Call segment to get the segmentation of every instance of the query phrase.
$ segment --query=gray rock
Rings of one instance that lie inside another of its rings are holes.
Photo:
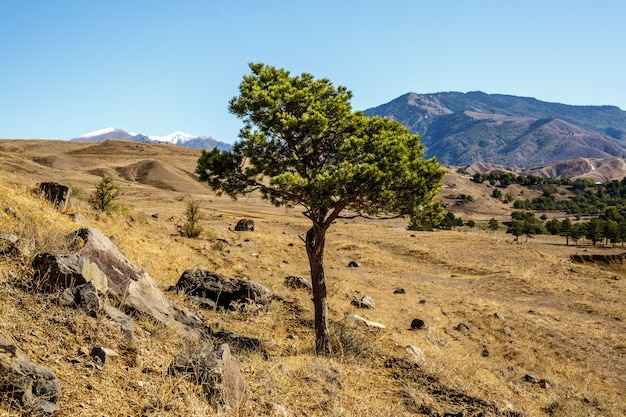
[[[361,297],[353,297],[351,303],[353,305],[360,308],[369,309],[373,309],[375,308],[375,304],[372,298],[366,295],[365,295]]]
[[[32,363],[24,352],[16,346],[7,341],[4,337],[0,336],[0,394],[9,396],[18,399],[26,409],[32,410],[32,414],[50,415],[55,413],[59,408],[56,403],[61,393],[60,382],[54,373],[45,367]]]
[[[385,328],[385,325],[383,324],[368,320],[358,315],[354,314],[355,315],[347,315],[344,319],[346,322],[364,325],[368,327],[383,329]]]
[[[348,263],[348,267],[360,267],[360,263],[356,261],[353,260]]]
[[[196,269],[189,269],[182,274],[176,285],[177,289],[187,294],[212,300],[220,307],[235,310],[248,306],[261,310],[268,311],[272,300],[272,293],[266,287],[248,280],[227,277],[218,273],[206,270]]]
[[[461,322],[457,324],[458,325],[454,328],[458,331],[469,331],[471,330],[471,326],[466,322]]]
[[[92,349],[90,356],[100,363],[101,365],[105,365],[105,364],[114,360],[120,356],[113,350],[108,348],[97,346]]]
[[[92,317],[96,317],[102,306],[97,290],[95,286],[92,281],[91,281],[77,287],[76,286],[75,295],[76,305],[87,314]]]
[[[121,332],[127,341],[132,342],[134,339],[135,332],[134,331],[134,320],[129,316],[118,309],[114,307],[109,305],[105,305],[102,310],[110,320],[120,325]]]
[[[290,286],[288,287],[294,288],[305,289],[309,291],[312,291],[312,283],[304,278],[296,276],[287,276],[285,279],[285,285]]]
[[[410,326],[412,330],[416,330],[421,329],[425,327],[425,323],[422,319],[416,318],[414,319],[413,319]]]
[[[205,344],[201,346],[185,350],[176,356],[169,367],[168,373],[173,376],[186,375],[190,377],[193,382],[201,386],[209,402],[218,407],[224,405],[236,408],[248,400],[247,385],[240,372],[239,366],[233,357],[228,344],[221,344],[216,350],[211,344]]]
[[[239,220],[235,227],[235,231],[254,231],[255,227],[255,223],[254,220],[250,219],[242,219],[240,220]]]
[[[34,277],[43,287],[49,290],[62,290],[68,288],[73,288],[87,283],[91,281],[99,293],[106,294],[109,288],[107,278],[97,264],[82,256],[76,255],[64,255],[48,253],[42,253],[35,256],[32,263],[32,266],[35,272]]]

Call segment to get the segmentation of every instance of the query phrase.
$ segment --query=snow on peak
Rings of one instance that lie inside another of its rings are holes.
[[[203,138],[203,137],[187,133],[181,131],[177,131],[164,136],[154,136],[150,135],[148,136],[151,140],[161,142],[176,144],[184,143],[194,139]]]

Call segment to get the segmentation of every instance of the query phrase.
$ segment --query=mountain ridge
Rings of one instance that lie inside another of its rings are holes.
[[[385,104],[365,110],[365,115],[389,117],[405,125],[411,132],[420,134],[428,156],[436,156],[444,165],[467,166],[477,162],[489,163],[527,168],[539,164],[574,158],[597,158],[626,157],[626,112],[615,106],[575,106],[557,103],[550,103],[531,98],[479,92],[442,92],[426,94],[407,93]]]

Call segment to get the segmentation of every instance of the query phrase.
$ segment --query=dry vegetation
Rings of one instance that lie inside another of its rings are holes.
[[[101,214],[76,197],[70,210],[84,215],[89,225],[114,238],[114,242],[129,259],[147,270],[165,292],[187,268],[205,268],[232,276],[249,278],[270,288],[276,295],[269,313],[260,315],[199,311],[172,292],[166,293],[180,304],[199,313],[211,327],[262,339],[263,351],[235,351],[251,393],[242,409],[221,412],[231,416],[381,416],[442,415],[449,409],[466,410],[466,416],[620,416],[626,414],[626,276],[621,265],[572,264],[569,254],[593,251],[590,246],[566,247],[562,238],[538,237],[518,246],[504,232],[490,233],[480,228],[432,232],[408,232],[403,221],[338,220],[327,236],[326,274],[328,278],[335,356],[329,359],[314,356],[313,307],[308,293],[287,288],[283,282],[287,275],[308,276],[308,264],[302,241],[308,223],[297,209],[276,209],[255,197],[234,201],[216,197],[192,178],[198,151],[167,146],[114,142],[90,144],[44,141],[0,141],[0,232],[19,235],[22,254],[0,256],[0,333],[28,353],[32,361],[50,368],[62,381],[59,416],[194,416],[215,415],[194,384],[166,375],[169,362],[187,344],[171,331],[140,318],[137,341],[130,346],[111,322],[57,306],[52,297],[29,285],[30,261],[37,252],[67,250],[65,236],[79,227],[34,193],[37,182],[53,180],[90,193],[103,173],[113,175],[126,191],[122,202],[130,208],[123,214]],[[483,222],[494,216],[504,221],[510,208],[488,198],[489,191],[456,174],[449,174],[443,195],[472,194],[473,203],[454,207],[463,218]],[[204,233],[197,239],[182,238],[177,229],[189,197],[202,202]],[[120,359],[99,371],[79,353],[99,344],[120,352]],[[343,316],[356,313],[387,326],[381,331],[343,325]],[[374,310],[359,310],[349,304],[356,294],[367,294],[377,302]],[[244,217],[256,220],[255,232],[233,232],[236,221]],[[403,349],[410,344],[422,349],[424,360],[415,362]],[[8,400],[0,402],[0,416],[18,415]],[[409,331],[412,318],[424,319],[426,329]],[[351,259],[360,262],[360,268],[347,268]],[[619,249],[597,248],[601,253],[617,253]],[[395,288],[404,288],[405,294],[394,294]],[[471,328],[456,327],[463,321]]]

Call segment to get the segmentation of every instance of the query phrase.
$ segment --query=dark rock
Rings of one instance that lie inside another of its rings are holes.
[[[396,288],[393,293],[396,294],[405,294],[405,290],[402,288]]]
[[[176,285],[177,289],[187,294],[212,300],[220,307],[236,310],[248,305],[264,311],[268,311],[272,298],[272,293],[265,287],[256,283],[242,279],[234,278],[230,278],[220,274],[206,270],[196,269],[189,269],[182,274]]]
[[[250,219],[242,219],[240,220],[239,220],[235,227],[235,231],[254,231],[255,227],[255,223],[254,220]]]
[[[455,328],[456,330],[461,331],[467,330],[467,331],[471,330],[471,326],[468,323],[464,322],[459,322]]]
[[[51,202],[58,211],[65,212],[69,203],[70,195],[70,187],[53,182],[44,182],[39,185],[39,190],[43,193],[47,200]]]
[[[416,330],[421,329],[425,327],[425,323],[422,319],[416,318],[412,320],[411,325],[411,329]]]
[[[217,406],[224,405],[236,408],[248,400],[247,385],[240,372],[239,367],[231,353],[229,345],[225,343],[214,349],[212,344],[205,344],[198,347],[187,349],[176,356],[169,367],[168,373],[173,376],[188,375],[193,382],[201,386],[209,402]]]
[[[262,344],[261,340],[257,338],[248,337],[244,336],[240,336],[233,332],[217,332],[212,335],[219,340],[237,348],[241,348],[251,350],[257,350],[261,348]]]
[[[549,382],[545,379],[540,379],[538,382],[539,386],[544,389],[546,389],[550,388],[550,386]]]
[[[32,363],[24,352],[16,346],[7,341],[4,337],[0,336],[0,394],[15,398],[21,402],[25,409],[30,409],[34,415],[47,415],[54,414],[59,408],[56,403],[61,393],[60,382],[54,373],[45,367]]]
[[[100,310],[102,305],[96,288],[92,281],[87,283],[76,287],[75,291],[75,295],[76,305],[82,310],[90,316],[95,318]]]
[[[490,352],[486,349],[483,349],[482,353],[480,354],[484,357],[488,357],[490,356]]]
[[[535,376],[528,374],[527,373],[524,377],[524,379],[525,381],[533,384],[537,383],[537,378]]]
[[[361,297],[353,297],[351,303],[353,305],[360,308],[369,309],[373,309],[375,308],[375,304],[372,298],[366,295],[365,295]]]
[[[116,352],[110,349],[99,346],[92,348],[90,356],[100,363],[101,365],[105,365],[108,362],[118,358],[120,356]]]
[[[296,276],[287,276],[285,279],[285,285],[290,286],[288,287],[294,288],[305,289],[309,291],[312,291],[312,286],[311,282],[310,282],[304,278]]]
[[[360,267],[360,263],[356,261],[353,260],[348,263],[348,267]]]
[[[114,307],[109,305],[105,305],[102,310],[110,320],[120,325],[121,332],[127,341],[132,342],[134,339],[134,320],[129,316],[118,309]]]
[[[202,309],[209,310],[214,310],[218,307],[217,306],[216,302],[208,298],[200,297],[190,295],[185,297],[185,301],[187,302],[195,305]]]

